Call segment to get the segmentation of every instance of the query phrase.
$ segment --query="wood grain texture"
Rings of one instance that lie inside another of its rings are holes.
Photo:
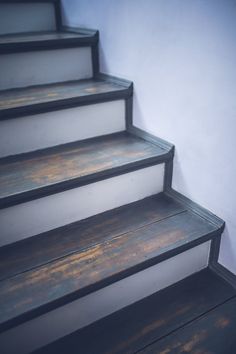
[[[7,114],[9,110],[17,109],[35,106],[37,107],[54,102],[64,102],[69,100],[70,103],[78,102],[84,98],[93,97],[98,97],[102,95],[111,95],[111,94],[124,91],[127,87],[106,80],[98,79],[87,79],[85,80],[80,80],[61,83],[43,85],[30,87],[13,89],[2,91],[0,91],[0,118]]]
[[[24,154],[11,158],[4,158],[0,160],[0,207],[4,207],[36,198],[48,195],[111,176],[112,175],[127,172],[130,170],[153,165],[157,163],[165,157],[166,153],[163,149],[142,139],[134,137],[128,133],[123,132],[79,142],[67,144],[62,146]]]
[[[125,233],[137,230],[139,228],[185,211],[184,207],[177,203],[172,199],[161,193],[158,195],[146,198],[140,201],[129,204],[88,218],[33,237],[7,247],[0,248],[0,281],[17,274],[31,269],[70,254],[84,248],[89,244],[91,246],[99,242],[103,242]]]
[[[57,354],[69,352],[71,354],[81,353],[86,354],[131,354],[135,353],[146,346],[163,337],[189,322],[192,321],[235,295],[234,289],[213,273],[207,269],[200,272],[166,289],[117,312],[105,318],[46,347],[36,352],[38,354]],[[165,353],[168,354],[175,353],[175,350]],[[156,354],[161,352],[157,350],[152,352]]]
[[[90,238],[85,233],[83,242],[81,237],[82,246],[81,250],[32,270],[15,276],[0,282],[0,304],[1,302],[0,324],[9,326],[14,318],[18,321],[35,315],[39,312],[47,310],[49,306],[53,308],[65,302],[99,289],[105,286],[157,263],[165,258],[170,257],[170,253],[182,247],[187,248],[193,242],[215,232],[215,226],[205,221],[199,217],[189,212],[183,212],[177,215],[167,218],[161,221],[152,223],[129,232],[119,235],[114,238],[91,244]]]
[[[140,354],[167,354],[171,353],[180,354],[184,353],[199,354],[232,354],[236,352],[236,297],[223,304],[210,312],[198,320],[181,329],[169,336],[151,345],[142,351],[140,351]]]

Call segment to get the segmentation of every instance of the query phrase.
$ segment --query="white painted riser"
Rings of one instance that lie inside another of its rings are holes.
[[[114,101],[67,109],[39,114],[3,121],[0,122],[0,157],[23,153],[53,146],[86,139],[97,136],[105,135],[125,130],[125,104],[124,100]]]
[[[0,340],[5,350],[4,354],[18,354],[21,347],[21,354],[27,354],[34,350],[46,345],[114,312],[139,300],[171,285],[207,267],[209,256],[210,242],[207,242],[160,263],[134,275],[126,278],[80,299],[76,300],[10,330],[0,335]]]
[[[146,197],[163,191],[164,169],[164,164],[154,166],[145,168],[84,186],[59,193],[15,206],[0,210],[0,219],[1,231],[0,246],[5,245],[66,224],[89,217],[96,214],[142,199]]]
[[[13,33],[31,32],[38,31],[51,31],[56,30],[56,24],[54,8],[53,4],[49,2],[41,2],[35,3],[31,2],[31,3],[0,4],[0,35],[4,34]]]
[[[0,90],[45,84],[82,79],[91,78],[93,74],[91,48],[89,47],[83,47],[81,48],[71,48],[52,50],[20,53],[6,54],[0,56]]]

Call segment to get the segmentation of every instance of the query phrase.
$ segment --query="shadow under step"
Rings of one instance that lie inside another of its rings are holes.
[[[230,354],[235,351],[225,351],[225,349],[234,343],[236,319],[235,313],[236,303],[235,297],[236,293],[234,289],[210,270],[206,269],[185,279],[180,282],[123,309],[115,313],[53,343],[33,353],[37,354],[57,354],[69,352],[71,354],[80,352],[84,354],[107,354],[114,353],[119,354],[148,353],[152,354],[161,353],[165,354],[178,353],[205,353]],[[206,322],[204,327],[201,326],[204,318],[195,322],[195,320],[217,307],[233,297],[235,298],[226,305],[220,306],[216,317],[211,321]],[[229,328],[228,336],[223,337]],[[190,322],[194,324],[183,327]],[[200,340],[204,336],[204,341]]]
[[[7,157],[0,160],[0,209],[21,203],[88,184],[93,182],[161,163],[171,158],[171,150],[167,150],[135,136],[127,132],[123,132],[77,142],[19,155]]]
[[[4,90],[0,91],[0,120],[19,117],[27,115],[36,114],[54,110],[74,107],[87,104],[103,102],[111,100],[124,99],[130,97],[132,94],[132,83],[128,81],[110,77],[107,75],[99,74],[96,78],[51,84]]]
[[[1,249],[0,254],[1,260],[0,303],[2,304],[0,312],[0,329],[4,330],[55,308],[134,274],[149,267],[220,235],[222,230],[215,225],[190,211],[172,198],[162,193],[134,203],[100,214],[78,222],[31,238]]]

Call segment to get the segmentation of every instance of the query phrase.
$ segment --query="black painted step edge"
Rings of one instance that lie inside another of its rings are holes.
[[[208,210],[199,205],[180,193],[175,190],[171,188],[165,191],[165,194],[181,204],[188,210],[189,210],[198,215],[207,221],[214,225],[219,229],[221,233],[224,231],[225,223],[223,220]]]
[[[6,54],[22,52],[27,52],[47,50],[64,49],[69,48],[93,46],[97,44],[98,40],[98,31],[96,31],[92,34],[88,34],[84,37],[80,37],[53,39],[43,39],[39,41],[34,41],[34,40],[26,42],[15,42],[0,44],[0,54]]]
[[[203,234],[196,239],[187,243],[183,243],[182,245],[176,246],[164,252],[163,254],[155,256],[125,270],[115,275],[106,278],[77,291],[66,295],[45,305],[42,305],[35,309],[9,320],[4,323],[0,325],[0,332],[3,332],[11,328],[19,325],[34,318],[42,315],[57,308],[67,304],[82,297],[106,287],[114,283],[160,263],[177,255],[193,248],[208,241],[220,236],[220,230],[217,229],[207,234]]]
[[[174,155],[175,146],[171,143],[167,142],[167,141],[162,139],[147,132],[137,127],[133,126],[129,126],[127,129],[127,131],[136,136],[141,138],[158,146],[168,151],[171,151],[171,154]]]
[[[222,265],[217,261],[213,263],[211,263],[209,264],[209,268],[219,276],[223,279],[229,284],[236,290],[236,275]]]
[[[15,194],[0,199],[0,209],[6,208],[12,206],[58,193],[71,189],[76,188],[93,183],[106,179],[124,174],[148,167],[163,163],[173,158],[172,150],[167,151],[163,149],[163,153],[156,156],[133,162],[120,166],[95,173],[85,176],[73,178],[60,182],[43,187],[36,188],[36,189]],[[33,156],[35,152],[25,153],[25,154],[9,156],[1,159],[1,163],[7,163],[11,161],[16,161],[22,158],[26,155],[29,156]],[[55,151],[59,150],[63,150],[63,147],[68,146],[72,146],[77,144],[77,142],[72,142],[74,143],[65,144],[37,151],[38,154],[42,153],[49,149],[51,152],[54,148]],[[104,137],[99,137],[84,140],[87,141],[97,139],[101,139]],[[114,136],[121,133],[116,133],[114,134],[110,134],[110,136]]]
[[[89,95],[70,98],[35,104],[32,104],[24,106],[13,108],[8,109],[0,110],[0,121],[3,120],[18,118],[30,115],[35,115],[48,112],[77,107],[91,104],[102,103],[117,100],[124,99],[124,100],[132,96],[133,92],[133,83],[129,81],[116,78],[112,77],[108,75],[99,74],[93,79],[98,80],[102,80],[106,81],[111,82],[120,86],[120,90],[118,91],[95,94],[92,93]]]

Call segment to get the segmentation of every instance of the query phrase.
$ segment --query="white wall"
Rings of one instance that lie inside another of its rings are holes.
[[[235,186],[236,180],[235,143],[236,122],[236,0],[76,0],[64,0],[64,19],[67,24],[74,26],[82,26],[99,29],[101,42],[100,43],[101,71],[133,80],[135,85],[134,120],[135,125],[171,142],[176,145],[173,186],[177,190],[209,209],[225,220],[227,224],[222,243],[220,258],[220,262],[236,274],[236,193]]]

